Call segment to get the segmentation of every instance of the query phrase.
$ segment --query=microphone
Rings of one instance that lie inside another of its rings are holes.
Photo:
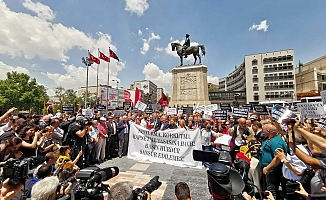
[[[109,168],[104,168],[97,172],[88,180],[88,184],[99,183],[101,182],[112,178],[119,174],[119,168],[117,167],[107,167]]]

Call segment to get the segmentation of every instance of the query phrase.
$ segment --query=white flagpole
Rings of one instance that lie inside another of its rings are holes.
[[[99,76],[98,78],[99,74],[99,65],[98,63],[97,70],[97,85],[96,100],[96,104],[99,104],[99,100],[98,102],[99,96]],[[98,59],[100,59],[99,56],[99,47],[98,50]]]
[[[108,66],[107,81],[107,94],[106,101],[107,99],[106,104],[106,114],[108,114],[108,105],[109,99],[108,101],[109,95],[108,93],[109,89],[109,70],[110,56],[110,51],[109,54],[109,59]]]

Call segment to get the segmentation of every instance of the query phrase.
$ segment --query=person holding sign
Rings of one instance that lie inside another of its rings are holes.
[[[206,125],[205,129],[202,129],[201,133],[202,149],[205,151],[212,151],[212,145],[214,145],[214,141],[212,141],[212,138],[213,136],[218,137],[219,135],[219,134],[213,131],[212,130],[212,129],[210,125]]]

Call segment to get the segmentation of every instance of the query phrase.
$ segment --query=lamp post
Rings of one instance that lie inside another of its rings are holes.
[[[119,107],[119,89],[118,84],[119,86],[119,81],[117,80],[112,80],[112,81],[117,83],[117,92],[118,98],[117,103],[117,107]]]
[[[87,67],[86,80],[86,86],[85,97],[84,108],[87,108],[87,104],[88,90],[88,79],[89,65],[90,67],[93,63],[87,56],[86,59],[83,57],[82,56],[82,61],[85,65]]]

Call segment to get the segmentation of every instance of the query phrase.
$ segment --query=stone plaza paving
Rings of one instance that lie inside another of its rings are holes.
[[[192,194],[193,199],[199,199],[201,200],[210,199],[207,184],[207,178],[205,169],[196,169],[179,167],[165,164],[149,162],[150,161],[138,161],[130,159],[124,157],[122,158],[117,158],[105,162],[100,165],[101,168],[115,166],[119,167],[120,171],[119,175],[107,181],[109,184],[111,186],[118,182],[129,181],[133,183],[135,188],[144,186],[146,184],[155,176],[160,176],[159,180],[163,183],[157,190],[152,193],[152,200],[175,200],[174,191],[174,187],[176,183],[181,182],[185,182],[188,184]]]

